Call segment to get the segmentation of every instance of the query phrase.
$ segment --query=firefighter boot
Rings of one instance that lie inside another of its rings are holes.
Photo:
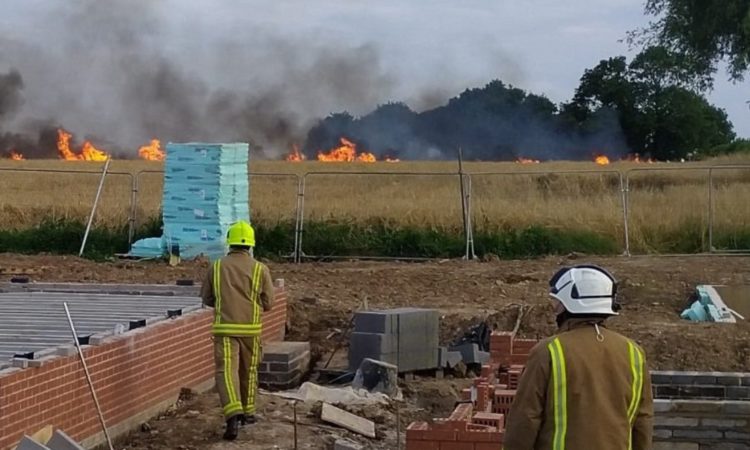
[[[232,441],[236,439],[238,435],[239,431],[239,427],[240,417],[238,416],[233,416],[226,421],[226,430],[223,437],[224,440]]]
[[[241,418],[241,425],[245,426],[243,425],[255,424],[257,420],[254,414],[244,414]]]

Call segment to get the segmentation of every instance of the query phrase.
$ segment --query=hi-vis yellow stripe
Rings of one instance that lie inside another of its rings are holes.
[[[553,450],[564,450],[567,428],[567,378],[564,352],[558,337],[548,344],[548,348],[550,352],[552,369],[553,408],[554,414],[554,423]]]
[[[259,296],[261,275],[262,273],[261,263],[256,262],[254,266],[253,273],[251,281],[251,285],[250,300],[252,305],[253,311],[253,323],[260,323],[260,313]]]
[[[643,356],[639,348],[631,342],[628,342],[629,352],[629,356],[632,375],[632,392],[630,404],[627,413],[629,422],[631,429],[628,449],[632,448],[632,429],[641,401],[643,385]]]
[[[220,323],[221,315],[221,287],[220,280],[221,260],[219,259],[214,263],[213,272],[213,287],[215,299],[215,323]]]
[[[233,366],[232,355],[232,348],[229,338],[225,337],[222,340],[224,367],[224,379],[227,396],[229,403],[223,406],[223,413],[228,416],[242,410],[242,405],[237,398],[237,393],[233,381],[232,370]]]

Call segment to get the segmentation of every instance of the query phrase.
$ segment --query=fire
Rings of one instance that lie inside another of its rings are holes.
[[[160,141],[157,139],[152,139],[149,145],[142,146],[139,150],[139,154],[140,158],[151,161],[163,161],[165,157],[165,153],[160,147]]]
[[[374,154],[367,152],[357,153],[356,144],[341,136],[340,141],[340,146],[331,150],[327,153],[318,152],[317,158],[319,161],[328,162],[352,162],[356,161],[361,162],[376,162],[376,158]]]
[[[306,159],[304,154],[301,153],[298,145],[294,144],[292,147],[292,151],[285,157],[286,161],[299,162],[303,161]]]
[[[636,154],[630,154],[625,160],[629,162],[638,163],[645,163],[652,164],[656,162],[653,159],[649,158],[645,159],[641,159],[639,153],[634,153]]]
[[[25,159],[23,155],[12,150],[10,152],[10,158],[11,160],[20,161]]]
[[[70,148],[70,142],[71,134],[62,129],[58,129],[58,139],[57,146],[61,159],[69,161],[105,161],[110,157],[106,153],[98,149],[88,141],[85,141],[80,154],[73,153]]]
[[[540,162],[539,160],[526,158],[523,157],[519,157],[516,161],[517,163],[524,164],[539,164]]]
[[[610,161],[608,157],[604,155],[597,155],[594,160],[596,164],[602,165],[606,165],[610,164]]]
[[[384,161],[389,163],[393,163],[400,162],[400,159],[387,156]]]

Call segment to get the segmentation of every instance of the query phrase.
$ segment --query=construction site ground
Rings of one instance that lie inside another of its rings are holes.
[[[516,261],[438,261],[425,263],[349,261],[299,264],[269,263],[274,278],[283,278],[290,295],[290,321],[287,339],[310,341],[316,366],[324,364],[333,350],[343,342],[331,365],[340,366],[346,362],[346,334],[353,312],[365,305],[371,309],[406,306],[436,308],[441,311],[441,342],[447,343],[484,318],[498,330],[514,329],[522,306],[525,313],[518,328],[521,336],[540,338],[554,333],[555,325],[547,294],[547,280],[560,266],[594,262],[611,270],[620,283],[621,315],[608,323],[610,327],[635,339],[644,346],[652,370],[750,371],[750,321],[733,324],[695,324],[679,318],[697,284],[750,284],[750,257],[676,257],[588,258],[572,256]],[[216,395],[211,392],[199,395],[188,395],[164,415],[149,422],[123,440],[118,448],[147,449],[292,449],[292,406],[287,400],[263,393],[259,399],[260,423],[244,428],[239,440],[233,443],[221,443],[222,420]],[[124,260],[100,263],[69,257],[39,255],[31,256],[0,254],[0,281],[7,281],[14,275],[27,275],[34,281],[173,284],[177,279],[201,280],[207,267],[207,261],[184,262],[175,268],[163,262],[139,262]],[[396,404],[385,407],[341,407],[376,421],[379,439],[371,441],[316,419],[317,404],[298,404],[300,448],[330,448],[335,437],[348,437],[368,445],[364,448],[395,448]],[[458,392],[470,382],[460,373],[442,379],[422,378],[403,383],[405,398],[398,411],[403,430],[410,421],[445,415],[452,410]]]

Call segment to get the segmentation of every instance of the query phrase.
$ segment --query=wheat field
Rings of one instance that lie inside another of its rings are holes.
[[[601,167],[591,162],[562,162],[522,165],[517,163],[473,162],[464,163],[464,172],[471,174],[471,215],[476,231],[540,225],[565,229],[583,229],[609,236],[621,243],[624,239],[622,196],[619,174],[629,174],[629,222],[631,245],[648,250],[650,235],[676,233],[684,226],[708,228],[708,166],[740,164],[747,168],[714,170],[715,231],[750,230],[750,160],[734,160],[726,158],[700,163],[644,164],[620,162]],[[252,161],[250,169],[257,176],[251,176],[250,192],[253,223],[268,224],[294,220],[297,203],[297,177],[285,174],[306,175],[304,217],[306,221],[343,220],[363,223],[374,218],[401,225],[460,230],[462,224],[460,188],[456,162],[342,163]],[[2,160],[0,164],[0,229],[17,229],[31,227],[45,219],[87,219],[98,185],[103,163],[72,162],[44,160],[14,161]],[[116,160],[111,163],[94,223],[98,226],[123,226],[130,215],[133,177],[140,172],[136,209],[138,223],[159,216],[163,175],[154,172],[164,168],[159,162]],[[45,173],[38,170],[70,170],[78,173]],[[599,171],[590,173],[561,173],[565,171]]]

